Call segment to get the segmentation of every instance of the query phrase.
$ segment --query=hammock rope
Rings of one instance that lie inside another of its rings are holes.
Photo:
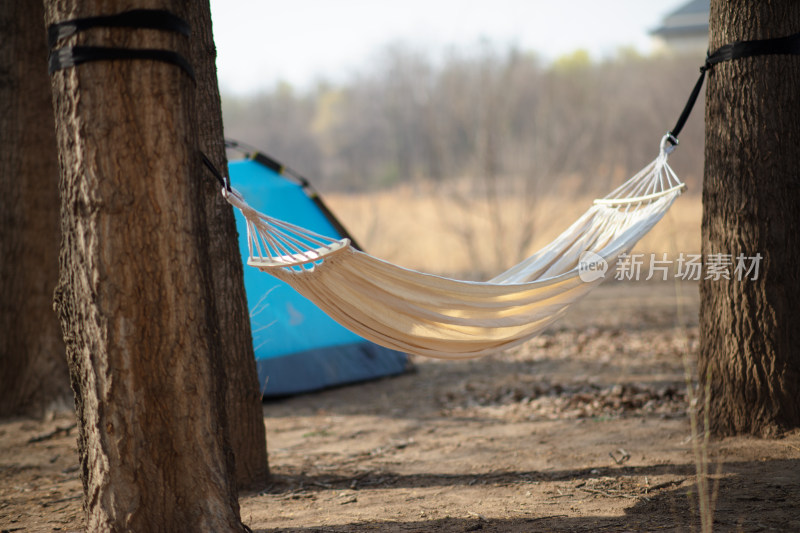
[[[581,275],[581,258],[588,252],[610,265],[627,252],[661,219],[685,186],[668,164],[668,155],[676,146],[668,145],[670,134],[662,139],[658,157],[627,181],[602,198],[597,199],[580,218],[546,247],[487,282],[461,281],[403,268],[356,250],[348,239],[331,238],[255,211],[235,189],[223,189],[223,194],[232,205],[241,211],[247,221],[249,255],[248,264],[285,281],[345,327],[378,344],[409,353],[431,357],[458,359],[482,356],[515,346],[534,336],[563,315],[569,307],[602,282],[602,277],[584,282]]]

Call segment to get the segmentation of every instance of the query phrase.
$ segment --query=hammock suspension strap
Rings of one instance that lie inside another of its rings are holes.
[[[800,32],[791,35],[777,38],[735,42],[724,45],[712,53],[708,54],[704,65],[700,67],[700,75],[676,124],[669,132],[671,145],[678,145],[678,137],[696,102],[703,84],[707,72],[713,69],[716,64],[730,60],[763,55],[800,55]]]

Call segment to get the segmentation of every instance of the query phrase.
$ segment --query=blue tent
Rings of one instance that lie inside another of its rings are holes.
[[[342,327],[288,285],[267,274],[246,265],[248,254],[245,218],[235,209],[240,249],[244,263],[244,280],[250,313],[255,355],[262,393],[266,396],[284,396],[401,373],[407,368],[407,358],[405,354],[376,345]],[[255,153],[248,159],[229,163],[229,173],[233,187],[240,191],[252,207],[277,218],[302,226],[321,234],[338,238],[348,236],[343,228],[314,193],[307,194],[311,187],[303,179],[285,172],[283,167],[262,154]]]

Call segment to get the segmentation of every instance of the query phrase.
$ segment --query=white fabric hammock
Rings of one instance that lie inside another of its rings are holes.
[[[596,200],[584,215],[546,247],[505,272],[486,282],[459,281],[402,268],[354,249],[348,239],[335,240],[270,217],[251,208],[236,190],[223,192],[230,203],[242,212],[247,221],[249,252],[248,264],[287,282],[338,322],[361,336],[386,347],[424,356],[454,359],[477,357],[515,346],[534,336],[565,313],[568,307],[601,282],[602,278],[587,282],[581,280],[579,260],[584,252],[592,252],[612,266],[621,254],[629,251],[662,217],[685,186],[667,164],[667,155],[675,147],[667,147],[665,137],[658,157],[637,174],[604,198]]]

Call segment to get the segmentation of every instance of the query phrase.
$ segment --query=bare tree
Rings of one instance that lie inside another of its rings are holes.
[[[46,60],[47,56],[42,3],[37,0],[25,0],[0,4],[0,94],[0,212],[0,416],[12,414],[38,414],[54,402],[68,402],[70,397],[66,358],[58,320],[52,308],[52,298],[58,276],[59,207],[57,183],[58,170],[53,117]]]
[[[62,168],[61,182],[63,247],[56,302],[66,342],[79,423],[79,450],[89,531],[242,531],[225,410],[226,394],[225,368],[217,355],[221,349],[209,260],[205,211],[198,201],[201,176],[197,173],[195,87],[191,78],[178,66],[150,60],[95,61],[53,73],[52,84],[57,140]],[[60,44],[166,49],[190,56],[190,44],[185,36],[163,31],[112,28],[84,31]],[[47,23],[122,11],[116,2],[45,0]],[[158,6],[186,19],[185,3],[175,0]]]
[[[231,428],[230,436],[235,458],[236,479],[240,487],[250,487],[264,482],[268,474],[266,439],[260,391],[250,328],[250,320],[244,288],[242,264],[232,207],[223,199],[213,181],[207,179],[204,187],[197,188],[200,196],[197,201],[204,205],[208,228],[208,251],[215,297],[212,301],[216,307],[221,339],[221,349],[217,354],[225,368],[227,380],[226,417]],[[199,148],[220,170],[227,166],[225,151],[222,116],[216,70],[216,50],[213,39],[210,6],[206,0],[191,3],[189,22],[192,28],[192,60],[197,80],[197,127]]]
[[[709,414],[713,431],[721,435],[740,433],[768,435],[800,426],[800,329],[796,324],[800,283],[800,228],[798,221],[800,194],[797,177],[800,166],[800,91],[800,56],[775,55],[751,57],[717,64],[709,74],[706,101],[706,157],[703,203],[702,250],[707,263],[731,262],[730,280],[722,276],[704,280],[701,285],[700,382],[710,381],[711,406]],[[713,0],[711,4],[711,50],[734,41],[781,37],[800,31],[800,4],[787,0],[763,2]],[[757,274],[738,275],[739,255],[747,269],[759,267]]]

